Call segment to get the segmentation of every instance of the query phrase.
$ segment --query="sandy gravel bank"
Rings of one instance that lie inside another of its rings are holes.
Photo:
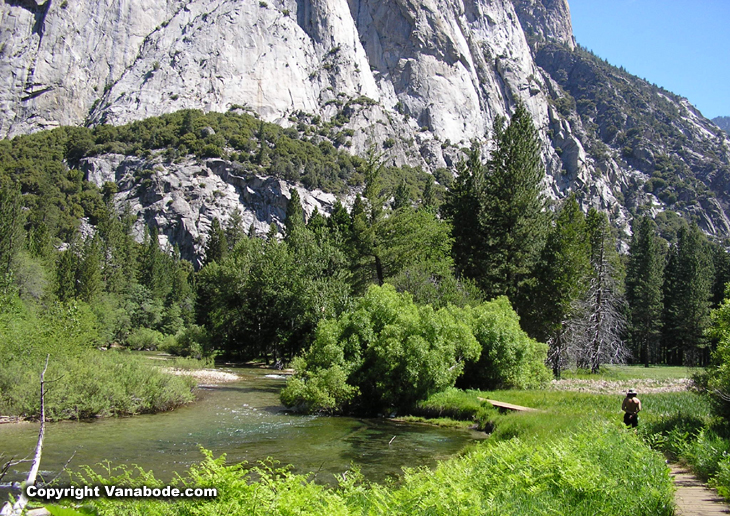
[[[237,375],[232,373],[211,369],[204,369],[194,370],[170,368],[164,368],[164,371],[179,376],[190,376],[196,379],[201,385],[214,385],[228,383],[236,381],[241,378]]]

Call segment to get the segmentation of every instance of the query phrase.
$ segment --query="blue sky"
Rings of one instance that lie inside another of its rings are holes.
[[[629,72],[687,98],[707,117],[730,116],[730,0],[568,0],[570,6],[573,28],[577,42],[615,66],[622,66]]]

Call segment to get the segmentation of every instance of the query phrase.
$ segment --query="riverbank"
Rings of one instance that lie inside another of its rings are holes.
[[[25,422],[26,420],[20,417],[16,416],[0,416],[0,425],[3,424],[9,424]]]
[[[92,502],[99,514],[200,515],[221,512],[271,514],[336,514],[452,515],[459,510],[483,514],[546,514],[556,511],[566,515],[613,514],[670,516],[673,512],[672,484],[662,455],[652,450],[642,435],[624,429],[619,417],[620,395],[550,390],[446,393],[450,403],[459,402],[452,412],[472,408],[483,409],[495,426],[488,440],[464,448],[459,457],[436,457],[434,445],[446,436],[425,441],[424,453],[442,461],[435,470],[416,469],[399,476],[399,483],[373,484],[355,470],[331,471],[331,459],[316,455],[326,451],[344,459],[381,455],[387,465],[416,447],[402,435],[393,438],[400,423],[387,419],[368,422],[346,418],[288,416],[276,402],[283,380],[268,378],[267,370],[240,372],[242,381],[224,389],[211,389],[199,404],[149,419],[155,423],[148,452],[157,472],[162,459],[181,463],[167,451],[158,456],[162,434],[179,453],[180,444],[195,436],[190,446],[201,442],[202,421],[211,422],[211,437],[219,443],[200,464],[180,474],[190,486],[218,488],[217,499],[189,501],[122,500],[100,499]],[[686,406],[693,407],[693,416],[706,410],[695,393],[651,393],[644,396],[646,416],[641,425],[667,417]],[[133,437],[136,449],[147,449],[141,431],[127,427],[148,419],[143,417],[110,422],[119,427],[115,434],[103,426],[103,445],[113,465],[138,462],[109,454],[111,441],[117,450],[130,448],[119,440]],[[274,467],[242,468],[237,464],[245,459],[254,465],[260,453],[298,464],[295,470],[281,471]],[[503,413],[483,405],[479,396],[537,408],[543,412]],[[262,433],[264,446],[281,446],[281,456],[268,448],[251,455],[254,433],[244,422],[250,420]],[[96,484],[116,482],[126,474],[118,470],[115,478],[94,475],[86,480]],[[334,471],[337,487],[321,485],[320,480]],[[226,408],[212,403],[214,395],[222,399],[234,395]],[[151,477],[133,475],[131,482],[152,482]],[[215,458],[225,452],[230,466]],[[338,427],[335,434],[324,424]],[[621,493],[633,492],[629,501]],[[180,417],[189,420],[183,428]],[[253,403],[253,392],[261,399]],[[205,415],[197,411],[207,407]]]
[[[47,421],[70,420],[81,420],[113,416],[124,416],[167,411],[195,400],[194,389],[198,382],[191,376],[169,374],[143,357],[124,352],[110,351],[103,352],[95,350],[50,357],[45,378],[50,382],[45,399],[45,412]],[[0,376],[4,380],[0,386],[0,412],[6,421],[14,421],[26,419],[35,420],[40,415],[39,382],[41,365],[35,364],[27,366],[15,360],[0,364]]]
[[[454,457],[481,436],[469,431],[399,423],[390,419],[306,416],[293,414],[280,404],[278,394],[285,380],[270,377],[270,369],[233,369],[228,372],[238,375],[240,380],[201,390],[196,402],[165,413],[114,418],[99,418],[84,422],[64,421],[48,425],[42,467],[48,477],[54,477],[76,451],[69,470],[77,471],[82,464],[93,466],[106,461],[113,465],[135,464],[154,473],[155,477],[167,483],[186,473],[189,467],[202,459],[200,446],[210,450],[216,457],[225,453],[229,464],[244,464],[245,469],[269,459],[290,465],[295,473],[317,472],[316,482],[334,485],[354,464],[368,481],[384,482],[402,478],[402,467],[436,467],[438,461]],[[0,429],[0,447],[7,456],[20,456],[32,448],[37,438],[37,424],[6,425]]]

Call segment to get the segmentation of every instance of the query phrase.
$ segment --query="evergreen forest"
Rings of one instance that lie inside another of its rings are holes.
[[[511,120],[497,120],[492,136],[494,151],[485,159],[476,142],[443,185],[419,170],[385,166],[375,148],[363,159],[339,150],[322,135],[337,135],[334,122],[318,128],[303,113],[298,124],[286,130],[239,111],[224,114],[184,111],[119,127],[62,128],[0,142],[0,269],[4,355],[0,402],[4,412],[32,415],[31,403],[16,398],[18,372],[38,370],[44,352],[58,351],[59,358],[116,346],[129,350],[160,349],[185,357],[246,361],[258,359],[281,366],[296,361],[298,375],[285,399],[308,410],[366,410],[346,393],[370,388],[365,370],[409,368],[408,360],[417,360],[429,375],[444,367],[451,373],[394,393],[394,385],[368,400],[403,407],[450,385],[485,388],[537,385],[546,378],[535,365],[543,361],[557,378],[566,369],[587,369],[596,374],[604,364],[630,363],[702,366],[709,364],[718,340],[709,333],[711,310],[722,303],[730,273],[730,259],[722,243],[709,240],[695,225],[675,216],[661,229],[648,215],[635,219],[627,253],[619,253],[621,239],[604,213],[592,209],[583,213],[573,195],[554,202],[542,193],[543,170],[536,131],[526,109],[519,105]],[[173,161],[192,152],[201,159],[222,156],[241,163],[252,173],[267,174],[337,193],[353,187],[359,192],[349,209],[338,202],[329,217],[317,212],[306,218],[295,189],[288,205],[284,229],[273,226],[263,239],[244,226],[239,211],[223,223],[214,219],[199,271],[173,247],[160,247],[156,226],[149,226],[141,243],[133,238],[134,217],[129,207],[114,203],[115,184],[106,182],[101,189],[85,180],[77,166],[82,158],[110,152],[143,156],[155,151]],[[55,344],[31,332],[53,333],[63,316],[78,326]],[[477,326],[490,313],[501,342]],[[400,351],[378,342],[379,338],[413,342]],[[349,328],[357,315],[371,319],[367,337],[360,326]],[[94,413],[92,408],[66,410],[67,415]],[[393,312],[384,319],[377,306],[384,303]],[[428,336],[422,325],[442,319]],[[390,327],[398,329],[398,337],[377,334]],[[74,353],[62,351],[67,340]]]

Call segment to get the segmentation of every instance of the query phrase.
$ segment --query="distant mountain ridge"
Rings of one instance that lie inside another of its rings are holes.
[[[474,138],[487,146],[494,118],[509,116],[518,100],[526,105],[540,131],[547,174],[545,189],[556,200],[574,191],[585,210],[591,205],[609,213],[613,222],[628,233],[634,214],[650,211],[660,222],[678,215],[697,222],[709,235],[730,236],[730,139],[686,100],[612,66],[576,45],[573,35],[568,4],[566,0],[346,0],[242,2],[231,0],[165,0],[151,4],[138,0],[86,0],[38,5],[33,1],[0,3],[0,136],[8,137],[63,125],[121,124],[184,109],[251,112],[265,120],[296,129],[318,125],[307,137],[313,143],[327,140],[362,156],[374,145],[390,163],[422,167],[444,179],[443,169],[451,170]],[[173,213],[144,216],[172,241],[179,238],[183,216]],[[108,177],[124,176],[118,157],[96,156],[96,167],[104,168]],[[204,208],[192,223],[203,233],[212,220]],[[253,217],[254,210],[241,198],[240,208]],[[137,211],[148,210],[138,198]],[[275,220],[258,220],[262,227]]]
[[[713,123],[714,123],[719,127],[725,131],[726,133],[730,133],[730,116],[720,116],[712,119]]]

